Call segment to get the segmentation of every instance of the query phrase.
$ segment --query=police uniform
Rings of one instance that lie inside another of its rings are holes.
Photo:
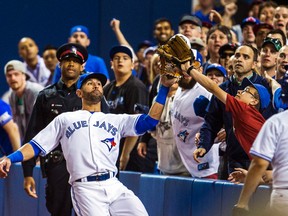
[[[65,112],[78,110],[82,108],[81,99],[76,94],[76,84],[75,84],[68,88],[61,79],[56,83],[49,86],[40,92],[36,100],[25,137],[24,142],[25,143],[29,141],[40,131],[44,128],[58,115]],[[41,159],[41,166],[43,177],[47,177],[46,198],[46,206],[49,212],[53,215],[59,215],[63,216],[67,215],[71,215],[72,205],[70,190],[70,185],[68,184],[69,176],[66,167],[66,162],[63,156],[60,144],[57,148]],[[79,44],[69,44],[65,44],[57,50],[57,59],[60,61],[66,58],[73,57],[80,59],[84,63],[87,59],[87,50]],[[33,170],[36,160],[35,158],[23,163],[23,170],[25,178],[33,175]],[[107,112],[107,108],[104,101],[101,104],[103,112]]]

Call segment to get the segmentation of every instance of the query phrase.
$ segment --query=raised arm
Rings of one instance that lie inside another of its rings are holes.
[[[198,71],[194,69],[192,68],[194,67],[190,67],[190,63],[188,61],[183,68],[182,66],[182,70],[186,70],[188,75],[192,76],[195,81],[196,81],[201,85],[208,91],[212,93],[214,95],[222,102],[225,104],[226,104],[227,93],[224,91],[212,80]]]
[[[115,33],[115,35],[120,45],[124,45],[128,46],[132,48],[131,46],[126,39],[122,32],[120,28],[120,20],[118,20],[114,18],[113,18],[110,23],[110,25],[112,29]]]
[[[136,124],[136,130],[138,134],[142,134],[147,131],[152,129],[157,125],[162,113],[170,87],[176,82],[178,81],[178,78],[171,78],[169,79],[166,75],[162,75],[161,78],[161,85],[157,96],[156,97],[155,101],[149,111],[148,115],[141,115],[139,119]]]

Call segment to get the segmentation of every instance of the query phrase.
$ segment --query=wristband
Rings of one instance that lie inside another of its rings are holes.
[[[23,155],[21,151],[18,150],[13,153],[7,156],[7,158],[9,158],[12,164],[13,163],[19,162],[23,161]]]
[[[165,86],[161,85],[156,98],[155,101],[163,105],[165,105],[166,99],[167,96],[170,88]]]

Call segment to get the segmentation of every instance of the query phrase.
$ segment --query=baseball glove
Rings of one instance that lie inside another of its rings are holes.
[[[169,40],[166,44],[159,46],[156,50],[160,57],[160,74],[170,75],[174,77],[180,77],[184,74],[181,71],[181,65],[189,61],[193,64],[195,58],[191,49],[189,40],[184,36],[179,34],[178,34],[169,39]],[[178,67],[180,70],[175,70],[175,67]]]

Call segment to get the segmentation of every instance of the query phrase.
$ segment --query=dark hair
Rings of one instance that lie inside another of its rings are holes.
[[[217,30],[221,31],[223,33],[227,36],[228,42],[229,43],[233,42],[232,41],[232,35],[229,28],[228,27],[223,25],[218,24],[216,25],[215,25],[208,31],[206,40],[207,42],[209,38],[211,34],[212,34]]]
[[[168,19],[164,17],[163,17],[161,18],[160,18],[154,21],[154,25],[153,28],[155,31],[156,25],[158,25],[160,23],[164,22],[168,22],[172,30],[172,22]]]
[[[282,38],[283,42],[282,46],[286,45],[286,37],[284,32],[280,29],[274,29],[270,31],[266,34],[268,35],[269,34],[280,34]]]
[[[252,45],[248,43],[245,43],[243,44],[239,47],[245,46],[250,47],[248,48],[252,49],[254,55],[253,56],[253,60],[256,61],[257,61],[258,55],[258,49],[253,46]]]
[[[259,9],[259,15],[258,13],[259,17],[260,17],[262,10],[267,7],[271,7],[275,8],[279,5],[275,2],[273,1],[266,1],[268,2],[264,2],[260,4]]]
[[[48,44],[50,45],[46,45],[43,51],[43,53],[47,50],[56,50],[57,52],[57,48],[55,46]]]

